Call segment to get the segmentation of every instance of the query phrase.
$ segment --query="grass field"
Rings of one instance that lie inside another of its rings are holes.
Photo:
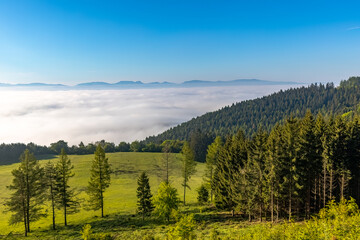
[[[121,217],[134,215],[136,211],[136,199],[137,178],[142,171],[146,171],[149,176],[153,195],[154,195],[161,180],[159,176],[159,169],[155,166],[160,164],[162,157],[162,153],[108,153],[107,156],[114,172],[112,175],[111,185],[105,194],[105,214],[113,218],[117,216],[117,220],[122,221]],[[85,201],[87,197],[85,190],[89,177],[90,168],[93,155],[70,155],[69,157],[73,163],[75,176],[70,180],[70,185],[75,188],[80,192],[79,197]],[[1,203],[9,196],[10,192],[6,187],[11,183],[12,178],[11,171],[19,165],[13,163],[12,165],[0,166],[0,199]],[[68,216],[68,221],[69,225],[78,226],[78,228],[86,223],[96,221],[99,216],[99,212],[89,211],[82,210],[78,213]],[[196,189],[201,185],[205,164],[197,163],[197,173],[191,178],[190,182],[191,190],[187,190],[187,201],[190,205],[196,203]],[[11,213],[4,213],[4,207],[2,203],[0,206],[0,235],[6,235],[12,232],[16,234],[22,234],[23,229],[23,225],[15,226],[8,226],[8,220]],[[182,194],[180,164],[180,154],[174,154],[172,162],[171,183],[178,189],[179,195],[182,199]],[[33,233],[49,230],[51,225],[50,211],[48,217],[32,224]],[[44,164],[48,161],[57,161],[56,157],[47,156],[39,163]],[[63,225],[63,220],[61,212],[57,212],[57,221],[58,225]],[[75,230],[74,234],[80,236]]]

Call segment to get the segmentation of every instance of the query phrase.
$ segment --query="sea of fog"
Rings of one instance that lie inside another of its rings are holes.
[[[191,88],[145,89],[123,90],[81,90],[59,91],[30,91],[0,90],[0,142],[10,143],[21,142],[27,143],[32,142],[39,144],[46,145],[61,139],[73,144],[94,142],[103,139],[117,143],[125,141],[141,140],[148,136],[158,134],[171,127],[200,115],[243,100],[256,98],[284,89],[292,87],[287,85],[268,85],[266,86],[243,86]]]

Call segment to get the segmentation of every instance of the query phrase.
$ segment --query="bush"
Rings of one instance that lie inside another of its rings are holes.
[[[201,185],[199,189],[197,191],[198,195],[197,199],[200,204],[204,204],[208,202],[209,197],[209,193],[207,189],[204,185]]]
[[[175,225],[175,226],[169,228],[168,234],[168,238],[170,239],[177,240],[189,240],[197,238],[194,232],[196,228],[196,221],[194,220],[194,216],[192,213],[191,215],[183,216]]]

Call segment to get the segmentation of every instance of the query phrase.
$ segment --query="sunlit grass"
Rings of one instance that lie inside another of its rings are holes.
[[[162,157],[162,153],[108,153],[107,156],[112,167],[115,172],[112,176],[111,185],[105,194],[105,214],[113,216],[118,215],[126,215],[130,216],[136,214],[136,197],[137,179],[142,171],[146,171],[149,176],[153,194],[155,194],[158,186],[161,180],[158,176],[158,168],[155,166],[160,163]],[[70,185],[79,191],[78,197],[82,199],[85,204],[87,196],[85,191],[89,178],[90,168],[93,155],[69,155],[74,167],[75,176],[70,180]],[[0,166],[0,198],[1,203],[9,196],[10,192],[6,187],[11,183],[12,178],[11,171],[19,165],[13,163],[12,165]],[[82,210],[78,213],[68,216],[68,225],[79,225],[99,219],[100,212]],[[197,166],[197,173],[191,178],[190,182],[191,190],[187,190],[187,202],[191,204],[196,202],[196,190],[201,184],[205,165],[200,163]],[[0,222],[0,235],[5,235],[10,232],[22,234],[24,225],[12,226],[7,225],[11,213],[3,213],[4,209],[3,203],[0,206],[1,215]],[[170,179],[174,186],[178,189],[180,198],[182,195],[180,161],[181,154],[174,155],[173,165]],[[32,223],[31,227],[35,232],[50,229],[52,221],[49,211],[49,216],[36,222]],[[58,211],[56,217],[57,224],[63,225],[63,219],[62,212]],[[45,164],[48,160],[40,160],[41,164]],[[58,159],[54,158],[50,161],[55,161]]]

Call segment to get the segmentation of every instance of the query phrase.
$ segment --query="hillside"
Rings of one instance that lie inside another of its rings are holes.
[[[111,183],[110,187],[105,194],[105,214],[116,218],[117,215],[130,216],[136,214],[136,207],[137,199],[136,195],[137,179],[141,172],[144,171],[149,175],[152,194],[155,194],[161,180],[158,176],[159,172],[157,165],[161,164],[162,154],[158,153],[109,153],[107,156],[114,172],[111,177]],[[89,211],[84,210],[86,203],[87,196],[85,192],[88,183],[91,163],[94,155],[68,155],[74,166],[75,176],[70,180],[70,185],[75,188],[79,194],[78,196],[81,200],[81,212],[68,216],[69,225],[76,227],[71,233],[75,235],[75,239],[79,239],[79,230],[76,226],[82,226],[86,223],[95,221],[94,216],[99,216],[99,212]],[[8,223],[11,213],[6,212],[3,204],[5,199],[9,198],[10,192],[6,187],[11,184],[12,178],[11,171],[19,166],[19,164],[11,164],[13,165],[0,166],[0,202],[0,238],[10,232],[22,235],[23,227],[21,224],[9,227]],[[187,199],[190,204],[196,203],[196,190],[202,182],[205,165],[200,163],[197,166],[197,172],[192,178],[189,183],[192,190],[187,190]],[[180,164],[179,155],[174,154],[172,158],[170,180],[178,190],[180,195],[182,193]],[[51,221],[51,213],[48,217],[34,223],[32,228],[38,231],[45,231],[50,229]],[[63,220],[62,211],[58,210],[56,218],[59,227],[63,225]],[[112,224],[107,217],[107,226],[114,230],[120,227],[116,221]],[[40,160],[40,163],[43,165],[50,160],[57,161],[57,158]],[[39,239],[50,239],[47,237],[40,237]],[[61,234],[68,234],[69,229]],[[69,239],[70,237],[63,237],[61,239]],[[52,234],[60,234],[55,232]],[[38,232],[33,234],[40,234]]]
[[[213,112],[207,113],[170,129],[158,135],[146,138],[145,143],[149,142],[160,143],[165,140],[170,139],[175,139],[186,140],[194,130],[198,129],[205,132],[221,136],[225,136],[229,134],[234,134],[237,130],[241,128],[246,131],[247,135],[251,135],[261,126],[268,130],[278,122],[291,115],[296,116],[303,116],[308,108],[314,114],[322,113],[324,115],[340,114],[356,110],[360,100],[360,77],[351,77],[346,81],[342,81],[339,87],[335,87],[331,82],[325,85],[321,84],[312,84],[307,87],[292,88],[288,90],[279,92],[260,98],[240,102]]]

